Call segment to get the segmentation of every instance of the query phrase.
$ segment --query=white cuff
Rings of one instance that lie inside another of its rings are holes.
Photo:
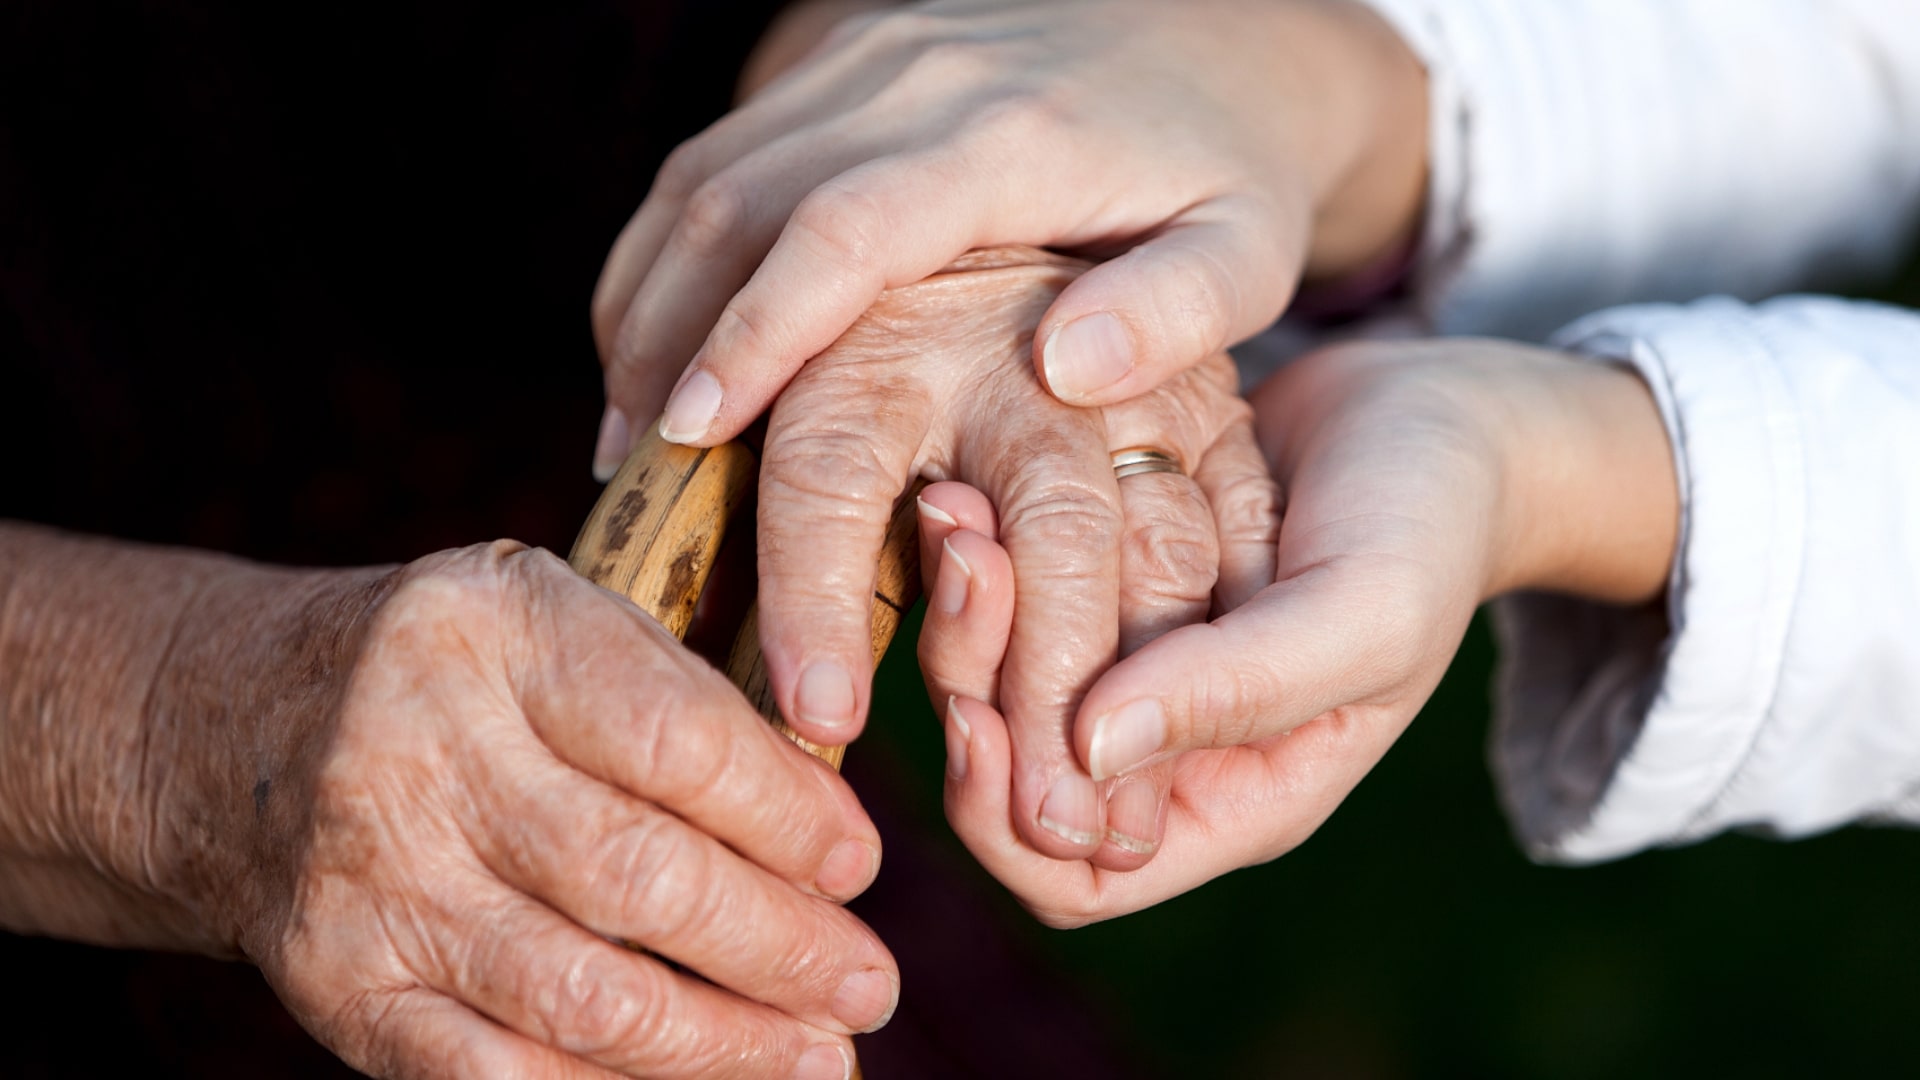
[[[1559,343],[1582,354],[1630,363],[1652,388],[1673,445],[1684,516],[1665,612],[1617,609],[1560,597],[1521,595],[1494,605],[1503,658],[1492,757],[1511,819],[1525,847],[1537,858],[1573,862],[1601,861],[1653,845],[1684,842],[1726,827],[1713,814],[1749,755],[1774,699],[1799,585],[1804,543],[1806,468],[1793,397],[1772,353],[1736,303],[1721,301],[1679,308],[1630,309],[1602,314],[1567,329]]]
[[[1538,858],[1587,862],[1739,828],[1792,838],[1859,821],[1920,824],[1920,467],[1920,313],[1869,303],[1791,296],[1750,308],[1721,298],[1687,306],[1630,308],[1601,313],[1568,329],[1558,340],[1581,355],[1631,364],[1651,386],[1673,446],[1684,512],[1665,614],[1536,596],[1514,597],[1495,605],[1505,653],[1492,756],[1516,830]]]

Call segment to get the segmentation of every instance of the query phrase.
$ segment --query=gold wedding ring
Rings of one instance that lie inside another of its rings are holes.
[[[1139,446],[1112,452],[1112,463],[1116,479],[1125,479],[1132,476],[1154,473],[1184,474],[1178,459],[1166,451],[1151,447]]]

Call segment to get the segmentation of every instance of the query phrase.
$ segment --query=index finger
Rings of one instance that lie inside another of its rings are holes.
[[[511,686],[532,727],[560,759],[637,797],[660,805],[773,873],[802,887],[842,901],[862,891],[877,871],[881,847],[878,832],[842,779],[769,728],[735,687],[631,603],[585,582],[545,552],[525,552],[515,566],[531,580],[539,600],[528,619],[526,647],[510,663]]]
[[[642,201],[611,247],[594,292],[591,310],[595,342],[604,365],[612,361],[621,322],[635,293],[653,266],[690,197],[707,180],[755,150],[797,130],[818,124],[867,98],[897,67],[862,50],[840,50],[841,55],[810,58],[788,73],[781,87],[754,96],[672,151],[663,162]]]
[[[816,187],[800,201],[764,260],[724,309],[668,401],[662,433],[673,442],[711,446],[737,435],[768,405],[805,362],[833,344],[888,288],[920,281],[971,248],[1017,238],[1032,230],[1022,220],[1001,220],[994,231],[985,226],[991,214],[1021,201],[1007,197],[1006,172],[963,143],[891,156],[862,164]]]
[[[865,719],[873,662],[871,615],[878,561],[896,498],[908,486],[915,456],[925,438],[933,408],[930,392],[890,373],[900,347],[884,342],[863,342],[850,333],[848,346],[810,367],[777,404],[769,425],[758,486],[759,630],[769,681],[784,718],[808,740],[838,746],[856,737]]]

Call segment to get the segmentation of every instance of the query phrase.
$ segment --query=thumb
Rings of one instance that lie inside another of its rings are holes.
[[[1109,670],[1090,688],[1074,723],[1076,751],[1095,780],[1103,780],[1162,757],[1193,749],[1234,747],[1282,734],[1340,706],[1368,701],[1399,683],[1402,666],[1393,662],[1408,638],[1392,603],[1380,603],[1359,574],[1351,585],[1337,563],[1317,566],[1260,592],[1248,603],[1211,623],[1187,626],[1165,634]]]
[[[1286,220],[1277,209],[1251,197],[1233,196],[1209,201],[1184,214],[1151,239],[1079,276],[1056,300],[1035,331],[1035,351],[1041,380],[1059,401],[1078,406],[1107,405],[1135,397],[1273,323],[1294,294],[1306,250],[1306,223]]]

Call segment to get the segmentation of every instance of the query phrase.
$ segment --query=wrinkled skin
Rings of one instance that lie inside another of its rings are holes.
[[[1164,783],[1133,784],[1119,804],[1073,758],[1070,721],[1088,685],[1117,658],[1175,627],[1206,619],[1217,597],[1230,607],[1271,577],[1276,498],[1229,360],[1223,354],[1136,401],[1094,410],[1066,407],[1045,393],[1026,358],[1032,326],[1085,265],[1025,248],[978,252],[922,283],[888,291],[850,331],[797,375],[771,413],[761,474],[759,555],[762,645],[782,712],[811,740],[836,744],[853,738],[865,716],[870,679],[867,611],[877,553],[894,500],[914,476],[971,483],[993,502],[1018,589],[999,699],[1009,714],[1013,747],[1012,814],[1017,833],[1037,852],[1123,871],[1147,863],[1158,844]],[[1139,444],[1162,447],[1183,462],[1189,475],[1114,476],[1110,452]]]
[[[399,570],[295,571],[0,526],[0,645],[9,660],[0,732],[0,923],[104,943],[186,947],[254,959],[303,1025],[359,1069],[385,1076],[787,1076],[804,1064],[844,1073],[848,1032],[883,1024],[897,995],[897,970],[881,944],[835,902],[860,892],[876,871],[879,838],[841,779],[771,732],[733,688],[625,600],[585,583],[552,556],[507,542],[429,557]],[[1143,864],[1159,838],[1160,789],[1133,784],[1113,807],[1074,761],[1068,726],[1080,693],[1114,657],[1270,575],[1273,493],[1224,359],[1131,406],[1089,412],[1061,406],[1041,390],[1024,353],[1033,321],[1079,267],[1032,252],[995,253],[891,296],[796,383],[772,418],[762,479],[763,625],[786,709],[796,709],[797,671],[823,656],[847,661],[865,715],[867,595],[888,506],[915,471],[970,480],[997,498],[1028,602],[1008,623],[1014,645],[1002,685],[1030,777],[1070,776],[1090,795],[1089,842],[1053,852],[1119,870]],[[1172,450],[1193,475],[1113,478],[1109,451],[1143,441]],[[1000,827],[1033,840],[1041,793],[1002,777],[1023,819]],[[1111,843],[1108,823],[1124,825],[1134,844]]]
[[[1287,306],[1302,276],[1335,279],[1382,258],[1414,227],[1424,190],[1426,107],[1422,66],[1382,19],[1352,0],[934,0],[848,18],[814,44],[837,14],[875,4],[829,0],[777,23],[748,74],[757,83],[782,64],[795,65],[671,156],[607,258],[591,309],[609,402],[595,459],[608,475],[677,383],[666,436],[702,446],[731,439],[765,409],[795,372],[844,333],[886,289],[916,282],[970,249],[1019,242],[1109,258],[1040,311],[1028,360],[1062,401],[1106,405],[1143,392],[1266,326]]]
[[[838,903],[862,891],[878,869],[879,836],[840,777],[772,731],[727,681],[628,601],[588,583],[551,555],[507,541],[433,555],[401,568],[294,570],[0,522],[0,927],[112,945],[186,949],[255,961],[297,1020],[357,1069],[389,1077],[845,1077],[852,1033],[884,1024],[898,995],[898,970],[883,945]]]
[[[1308,838],[1389,748],[1438,685],[1479,602],[1517,588],[1545,588],[1610,603],[1647,603],[1663,589],[1677,535],[1678,499],[1668,441],[1648,389],[1626,370],[1496,341],[1351,346],[1305,358],[1268,381],[1253,397],[1266,447],[1288,497],[1274,583],[1215,621],[1172,630],[1106,672],[1087,694],[1076,719],[1076,751],[1091,770],[1122,786],[1170,770],[1164,841],[1154,862],[1129,874],[1039,858],[1009,826],[1010,726],[993,705],[1018,586],[989,500],[961,484],[941,485],[924,493],[953,524],[923,519],[922,556],[939,571],[920,646],[933,693],[955,696],[946,716],[948,816],[971,851],[1046,923],[1069,927],[1138,910],[1234,869],[1280,856]],[[1156,703],[1162,734],[1136,757],[1101,762],[1102,726],[1130,702]]]
[[[298,741],[270,799],[271,843],[298,851],[244,922],[242,944],[303,1024],[356,1067],[386,1076],[788,1076],[811,1047],[840,1075],[846,1032],[882,1024],[898,989],[895,964],[871,931],[835,903],[864,889],[878,864],[878,836],[840,779],[773,733],[729,684],[626,601],[587,584],[551,555],[505,543],[433,556],[405,569],[369,619],[341,693]],[[635,942],[712,980],[710,984],[606,939]],[[864,970],[874,982],[836,1002],[844,981]]]

